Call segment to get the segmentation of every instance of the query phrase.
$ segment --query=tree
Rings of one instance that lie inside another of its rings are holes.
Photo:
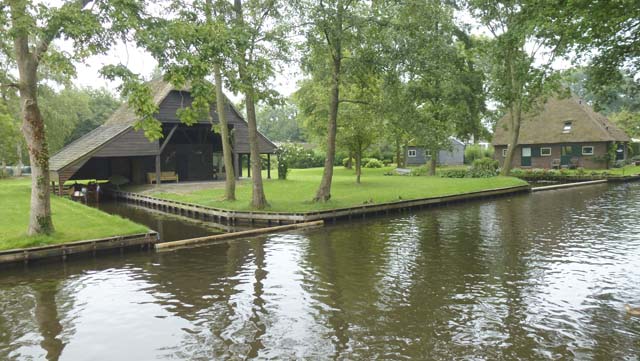
[[[640,112],[631,112],[625,109],[624,109],[619,112],[610,115],[609,119],[621,128],[629,137],[636,138],[640,138]]]
[[[343,73],[343,63],[349,56],[349,51],[359,43],[359,31],[365,23],[363,15],[367,9],[359,0],[333,0],[316,2],[317,1],[299,1],[298,8],[302,21],[308,24],[305,34],[303,65],[303,71],[328,89],[329,99],[327,111],[326,156],[322,179],[319,187],[313,200],[317,202],[327,202],[331,197],[331,185],[335,160],[337,127],[340,98],[340,89]]]
[[[280,104],[273,104],[263,103],[259,104],[256,117],[257,119],[258,130],[268,138],[273,141],[280,142],[304,142],[307,140],[298,122],[297,118],[298,114],[296,106],[288,100]]]
[[[547,26],[551,29],[545,35],[549,37],[556,37],[560,35],[571,46],[566,50],[572,50],[590,61],[588,85],[592,92],[597,93],[599,88],[609,84],[618,82],[622,78],[619,69],[623,69],[635,75],[640,69],[640,5],[636,0],[606,1],[576,0],[570,2],[559,0],[545,2],[545,7],[552,9],[546,19]]]
[[[213,130],[221,134],[225,172],[225,200],[235,200],[235,179],[230,131],[224,109],[228,106],[223,91],[223,85],[228,68],[232,49],[230,25],[230,17],[233,12],[232,4],[223,0],[199,0],[190,2],[179,0],[163,3],[168,12],[158,16],[151,16],[145,19],[144,26],[136,35],[137,44],[151,53],[156,60],[165,80],[177,87],[189,87],[193,103],[188,107],[181,108],[177,115],[182,123],[190,125],[206,118],[211,124]],[[163,137],[161,123],[153,116],[158,110],[152,99],[150,90],[139,75],[133,73],[122,67],[109,67],[102,72],[110,79],[122,79],[120,91],[135,111],[139,119],[135,127],[143,130],[149,139],[158,139]],[[214,103],[219,123],[215,124],[210,112]],[[207,79],[213,76],[213,83]]]
[[[431,154],[430,173],[435,174],[436,156],[440,150],[450,148],[450,138],[457,130],[461,133],[475,133],[484,99],[472,93],[482,86],[481,79],[470,58],[463,53],[464,48],[457,37],[462,32],[453,24],[453,8],[438,1],[422,1],[420,2],[393,2],[379,13],[389,14],[384,22],[389,24],[383,37],[385,66],[388,70],[386,81],[387,94],[386,117],[395,128],[390,130],[397,138],[409,134],[408,140],[424,148]],[[396,141],[397,158],[399,158],[400,142]]]
[[[286,27],[279,25],[284,23],[279,9],[286,5],[282,2],[275,0],[247,0],[243,5],[242,0],[234,0],[235,19],[233,28],[235,51],[234,61],[237,68],[237,81],[232,83],[245,97],[245,105],[248,127],[252,176],[252,208],[262,209],[268,206],[263,187],[262,174],[262,162],[258,145],[258,133],[256,115],[256,102],[263,100],[272,100],[275,92],[271,89],[270,82],[273,78],[274,74],[272,59],[277,56],[278,52],[286,48]]]
[[[48,163],[49,153],[43,117],[38,102],[38,87],[40,83],[40,71],[47,69],[50,73],[65,76],[74,75],[74,69],[72,60],[81,61],[90,55],[105,52],[115,39],[126,37],[137,21],[141,12],[140,3],[134,0],[127,0],[119,2],[79,0],[65,2],[57,7],[28,0],[12,0],[0,4],[0,29],[2,34],[9,34],[2,40],[3,44],[9,41],[13,41],[13,47],[1,46],[2,51],[10,54],[4,56],[15,61],[18,78],[1,85],[12,87],[18,90],[22,107],[22,130],[29,153],[32,175],[32,184],[30,218],[27,234],[31,235],[52,233],[55,229],[51,218]],[[74,44],[72,51],[64,53],[51,46],[53,41],[63,36]]]
[[[514,152],[518,144],[520,127],[523,113],[536,111],[544,100],[549,91],[557,87],[557,76],[550,67],[555,55],[563,50],[563,40],[556,36],[541,36],[550,35],[547,18],[555,9],[546,3],[525,0],[508,1],[468,0],[471,11],[489,31],[494,38],[485,48],[490,64],[490,91],[492,98],[505,108],[509,118],[509,143],[501,174],[508,175],[511,169]],[[542,54],[547,61],[540,65],[536,65],[536,57],[541,57]]]
[[[640,111],[640,82],[635,80],[632,74],[624,70],[621,70],[614,74],[607,83],[599,84],[594,91],[595,84],[591,77],[592,73],[590,68],[579,67],[571,69],[563,73],[563,82],[565,82],[573,94],[578,96],[594,106],[595,110],[607,115],[621,111],[625,109],[632,112],[636,112]]]

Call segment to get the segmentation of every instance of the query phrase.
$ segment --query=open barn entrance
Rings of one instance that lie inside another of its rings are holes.
[[[192,126],[178,124],[164,123],[163,128],[164,138],[160,140],[161,144],[160,167],[162,172],[175,172],[180,181],[198,181],[222,179],[225,171],[222,160],[222,147],[221,136],[211,130],[211,126],[206,124],[196,124]]]

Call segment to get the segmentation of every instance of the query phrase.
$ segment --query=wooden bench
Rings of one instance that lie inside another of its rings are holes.
[[[160,173],[160,178],[161,182],[168,181],[174,181],[179,184],[179,178],[177,174],[175,172],[171,171],[164,171]],[[148,183],[152,184],[156,182],[156,174],[155,172],[153,173],[147,173]]]

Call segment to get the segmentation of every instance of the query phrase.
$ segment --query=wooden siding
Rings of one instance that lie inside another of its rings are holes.
[[[149,141],[145,136],[143,131],[137,131],[133,129],[129,129],[125,134],[123,134],[113,141],[107,144],[95,153],[92,155],[95,157],[113,157],[136,156],[141,156],[156,155],[159,149],[159,145],[158,141]]]
[[[172,90],[161,103],[156,118],[162,122],[167,123],[171,123],[180,122],[176,114],[179,109],[183,107],[190,106],[193,100],[189,93],[184,91],[178,91]],[[241,115],[236,112],[234,108],[227,103],[225,106],[225,113],[229,124],[233,130],[233,147],[235,153],[250,153],[248,134],[248,125]],[[274,153],[276,148],[265,136],[259,133],[259,148],[261,153]],[[215,106],[214,104],[211,109],[212,115],[213,122],[219,122]],[[209,120],[203,119],[198,122],[201,124],[209,124]]]

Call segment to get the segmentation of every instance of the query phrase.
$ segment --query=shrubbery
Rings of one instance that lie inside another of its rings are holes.
[[[486,178],[498,176],[499,162],[490,158],[481,158],[474,161],[471,167],[467,168],[457,168],[447,169],[440,172],[440,177],[451,178]]]
[[[467,175],[468,177],[473,178],[484,178],[493,177],[498,175],[499,163],[498,161],[491,158],[481,158],[474,161]]]
[[[443,170],[440,174],[441,177],[448,178],[463,178],[467,177],[468,171],[468,169],[458,168],[455,168],[451,169]]]
[[[291,143],[287,143],[279,146],[279,159],[281,153],[286,158],[287,168],[303,168],[322,167],[324,164],[325,157],[312,150],[308,150],[297,144]]]
[[[380,160],[373,158],[369,158],[371,159],[367,159],[366,163],[364,162],[363,161],[364,166],[362,167],[367,168],[382,168],[384,164]]]
[[[485,158],[492,158],[494,154],[494,148],[491,146],[485,149],[478,145],[468,145],[465,149],[464,156],[464,160],[466,164],[472,164],[475,160]]]

